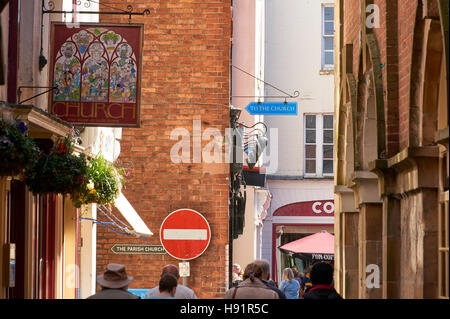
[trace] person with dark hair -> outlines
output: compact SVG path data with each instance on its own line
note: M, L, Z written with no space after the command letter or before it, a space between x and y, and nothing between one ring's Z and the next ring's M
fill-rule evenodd
M299 284L301 283L300 272L298 270L297 266L292 266L291 269L293 273L294 277L294 279L296 279L299 283Z
M243 277L244 281L237 286L230 288L225 294L224 298L227 299L280 299L277 293L269 288L262 282L263 270L259 264L252 262L246 266Z
M175 294L175 299L197 299L197 297L194 291L186 286L182 285L183 284L178 284ZM178 267L172 264L167 264L169 265L164 266L162 270L161 277L165 275L166 274L171 274L177 278L177 281L180 277ZM160 293L159 286L155 286L157 287L152 288L146 293L145 298L158 295Z
M305 288L305 274L303 272L299 272L299 281L300 285L299 292L299 299L302 299L304 294Z
M311 279L310 278L310 274L312 267L313 266L308 266L305 272L305 275L301 283L301 287L302 287L304 293L309 289L312 287Z
M158 287L160 292L152 296L149 296L145 299L175 299L175 295L178 283L177 279L174 275L167 273L161 276Z
M312 286L311 288L307 289L303 297L305 299L343 299L336 291L333 286L333 267L329 263L323 262L318 262L313 265L310 274Z

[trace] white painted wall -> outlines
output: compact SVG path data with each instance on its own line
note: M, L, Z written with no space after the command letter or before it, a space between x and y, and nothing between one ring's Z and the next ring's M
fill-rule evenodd
M272 263L272 223L298 224L302 223L333 223L333 218L311 220L300 217L273 217L273 212L280 207L291 203L315 200L333 199L333 180L303 179L303 118L305 113L334 113L334 77L333 72L322 72L322 5L334 3L330 0L266 0L265 21L265 81L289 94L294 95L294 91L300 91L299 98L286 100L298 103L298 116L265 116L264 120L268 128L276 128L278 132L278 171L273 175L294 177L298 180L268 180L267 185L272 197L271 204L262 231L262 244L261 253L262 257ZM266 85L265 90L265 95L282 95L284 94ZM284 99L266 99L266 101L284 101ZM274 146L269 144L269 153ZM278 274L272 274L275 279Z
M291 203L317 200L334 199L333 188L333 180L304 180L300 181L278 180L268 180L268 186L273 196L269 212L272 213L281 207Z
M285 175L298 176L303 175L303 113L311 113L334 112L334 74L321 74L322 22L321 16L322 4L334 2L322 0L266 0L265 57L265 81L278 88L292 95L296 90L300 92L300 98L287 100L297 102L299 111L297 116L265 116L265 123L272 128L278 128L279 142L278 170L277 175ZM284 94L266 85L266 95L282 95ZM283 101L283 99L269 99L275 101Z
M97 225L91 221L87 220L80 220L80 236L82 239L82 244L79 255L80 270L79 277L79 298L84 299L95 293L96 289L96 235ZM97 208L96 204L91 204L86 211L84 211L83 217L95 219L97 218Z
M244 110L247 105L255 99L241 96L251 96L261 94L264 87L262 82L256 80L254 77L260 78L263 77L264 58L264 0L257 0L253 1L243 0L233 0L233 31L232 64L238 68L232 67L232 105L243 110L240 115L239 122L243 123L247 126L251 126L260 120L249 114ZM247 186L247 196L245 214L245 223L243 234L233 241L233 263L238 263L244 269L247 264L260 257L261 243L260 230L261 226L257 226L256 222L258 187L252 186ZM253 77L239 70L240 69L254 76Z
M239 0L233 0L233 26L232 59L232 65L233 65L251 74L255 74L255 20L255 4L253 1ZM242 96L250 96L255 94L255 80L256 79L233 67L231 68L232 74L232 105L237 108L243 109L253 100ZM249 126L254 124L254 117L250 115L246 112L242 110L239 121Z

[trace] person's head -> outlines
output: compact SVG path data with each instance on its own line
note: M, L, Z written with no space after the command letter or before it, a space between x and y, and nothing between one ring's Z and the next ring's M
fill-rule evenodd
M308 266L305 272L305 276L307 274L310 274L312 268L311 264L310 266Z
M245 280L249 278L253 283L255 279L255 278L262 279L263 270L262 270L261 266L254 262L253 262L249 264L248 264L245 269L244 271L243 278Z
M165 275L166 274L170 274L174 276L178 279L180 278L178 267L172 264L169 264L163 267L161 277Z
M285 268L283 271L283 278L284 280L288 280L290 282L294 277L294 276L293 272L291 268Z
M327 285L331 285L333 281L333 268L329 263L323 262L319 262L315 264L314 264L311 270L310 275L311 283L314 285L322 284Z
M234 264L233 267L233 273L240 274L241 270L241 266L238 264Z
M104 289L120 289L127 290L128 286L132 281L133 277L127 275L125 270L125 266L121 264L109 263L107 267L103 274L97 276L97 283Z
M304 278L305 276L306 275L302 272L299 272L299 278Z
M294 277L298 277L299 274L298 269L296 266L292 266L294 267L291 267L291 269L293 273Z
M253 263L255 263L261 267L262 271L262 278L266 280L269 280L270 276L270 265L268 261L266 260L257 260Z
M177 279L174 275L167 273L161 276L159 283L159 289L160 293L165 292L169 293L173 298L175 296L176 288L178 284L178 280Z

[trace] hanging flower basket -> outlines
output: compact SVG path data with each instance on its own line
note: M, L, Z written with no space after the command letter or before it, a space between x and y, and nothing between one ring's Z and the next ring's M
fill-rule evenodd
M102 155L100 155L90 160L87 169L86 181L83 184L79 193L72 198L75 207L81 207L81 205L86 204L95 203L99 205L103 205L112 204L119 195L122 190L124 170L116 167L111 163L105 160Z
M16 120L13 124L0 118L0 176L14 176L22 173L27 168L31 166L35 161L39 151L33 139L27 135L27 128L24 123Z
M73 155L73 148L72 141L67 137L57 142L49 154L41 153L34 165L25 171L25 182L32 193L37 194L55 193L72 195L80 192L85 182L87 171L87 161L83 153L79 156Z

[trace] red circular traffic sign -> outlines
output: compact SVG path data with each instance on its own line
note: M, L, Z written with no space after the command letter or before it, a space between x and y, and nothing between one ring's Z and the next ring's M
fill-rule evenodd
M161 225L160 232L160 240L163 246L169 255L177 259L184 260L190 260L199 257L208 247L211 237L211 233L209 224L202 214L192 209L179 209L169 214L164 220Z

